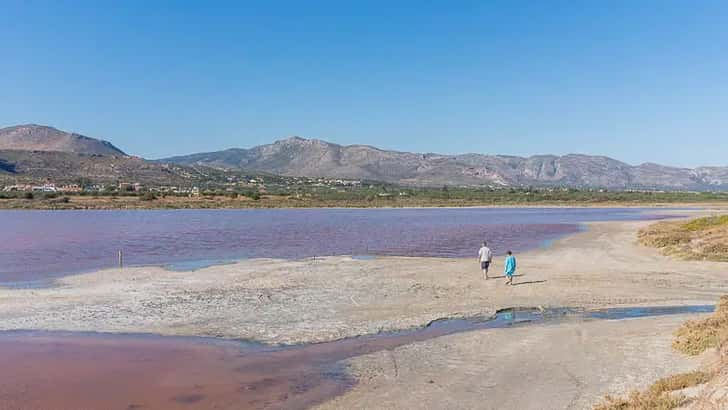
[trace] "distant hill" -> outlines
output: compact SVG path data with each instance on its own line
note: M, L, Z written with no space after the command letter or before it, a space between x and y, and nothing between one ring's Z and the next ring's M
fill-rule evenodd
M472 154L454 155L427 154L391 151L364 145L344 146L314 139L291 137L274 143L246 149L235 148L227 150L167 158L159 161L188 165L194 164L227 169L247 169L289 176L320 176L376 180L405 185L436 186L448 185L471 186L565 186L579 188L640 189L693 190L728 190L728 167L702 167L693 169L664 166L650 163L634 166L606 157L574 154L561 156L539 155L526 158L513 156Z
M126 154L109 142L92 138L77 134L62 131L52 127L32 124L7 127L0 129L0 150L45 151L52 151L85 154L125 156Z
M119 182L140 183L147 186L170 186L212 188L225 186L232 177L236 181L242 177L272 177L264 173L235 171L225 171L215 168L194 165L190 166L153 162L137 157L129 156L109 142L86 137L78 134L61 131L52 127L35 125L20 125L0 129L0 186L20 184L38 184L48 182L59 184L79 183L114 184Z
M172 164L163 164L153 163L136 157L87 154L80 154L69 152L39 151L0 150L0 184L35 183L50 181L60 184L67 183L75 183L82 180L97 183L136 182L152 185L176 185L187 186L211 179L203 171L190 167Z

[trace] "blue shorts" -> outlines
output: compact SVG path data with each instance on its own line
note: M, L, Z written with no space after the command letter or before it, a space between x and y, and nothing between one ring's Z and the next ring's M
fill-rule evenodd
M482 261L481 264L481 269L485 270L489 268L490 262L486 261Z

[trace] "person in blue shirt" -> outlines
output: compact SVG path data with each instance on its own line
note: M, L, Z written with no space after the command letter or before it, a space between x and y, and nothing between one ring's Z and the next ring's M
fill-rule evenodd
M508 279L506 283L508 285L513 285L513 276L516 270L516 259L513 255L511 250L507 251L507 256L505 260L505 266L504 271L505 275Z

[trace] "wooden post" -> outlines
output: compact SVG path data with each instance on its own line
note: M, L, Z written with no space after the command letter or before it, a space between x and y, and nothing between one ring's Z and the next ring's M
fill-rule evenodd
M118 250L118 262L119 268L122 268L123 266L123 252L122 250Z

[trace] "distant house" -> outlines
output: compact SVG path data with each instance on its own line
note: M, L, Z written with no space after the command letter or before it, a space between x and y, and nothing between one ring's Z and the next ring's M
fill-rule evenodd
M39 192L56 192L58 191L54 184L43 184L45 185L38 186L34 186L32 187L32 191Z
M3 191L7 192L22 191L32 191L33 187L30 185L15 184L17 185L4 186Z
M62 192L72 192L77 193L75 192L80 192L83 190L81 186L77 184L69 184L67 185L63 185L58 189Z
M119 186L118 187L119 191L134 192L140 192L145 187L140 183L134 183L122 182L117 185Z

